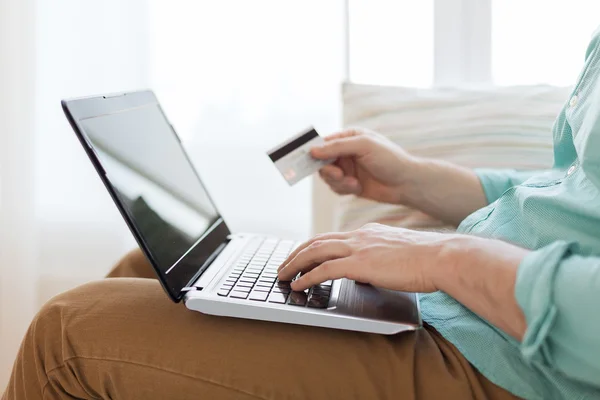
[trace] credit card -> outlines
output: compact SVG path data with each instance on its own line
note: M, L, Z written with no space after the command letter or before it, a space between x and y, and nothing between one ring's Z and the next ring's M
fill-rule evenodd
M325 165L331 164L334 160L318 160L312 157L310 153L310 148L322 144L324 140L313 127L306 132L301 133L287 140L283 143L267 152L267 154L276 167L290 186L295 184L304 178L316 172Z

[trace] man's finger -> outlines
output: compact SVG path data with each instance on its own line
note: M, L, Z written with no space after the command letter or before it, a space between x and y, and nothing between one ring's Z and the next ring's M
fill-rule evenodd
M320 234L315 236L309 240L299 245L287 258L283 263L279 266L278 271L280 271L301 251L305 248L310 245L314 242L318 240L327 240L344 239L349 234L341 232L331 232L333 233Z
M353 266L350 257L346 257L328 261L321 264L310 271L304 274L298 279L291 283L292 290L297 291L301 291L326 281L347 277L349 271Z
M353 162L355 161L350 158L345 157L340 159L336 162L336 164L342 171L344 176L356 176L355 163Z
M368 149L366 145L367 141L363 136L353 136L346 138L340 138L327 141L320 146L311 147L311 155L316 158L325 160L328 159L337 159L341 157L355 156L359 157L366 153Z
M332 190L338 194L342 195L355 194L359 194L362 189L358 181L353 177L344 177L341 181L337 181L326 178L324 178L325 182L330 186Z
M343 169L336 165L327 165L323 167L319 170L319 171L322 177L325 179L326 177L335 180L341 180L344 176L344 174Z
M330 260L347 257L351 254L351 250L345 241L337 239L331 240L315 241L310 245L306 247L301 251L283 268L279 271L278 275L281 280L290 280L296 276L299 272L306 272L312 268Z
M359 134L356 130L352 129L347 129L342 131L334 133L329 135L324 138L325 141L331 141L336 139L345 138L353 136L357 136Z

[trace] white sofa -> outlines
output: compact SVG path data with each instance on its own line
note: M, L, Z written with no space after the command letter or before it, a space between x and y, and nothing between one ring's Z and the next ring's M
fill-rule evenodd
M418 89L364 85L347 83L342 86L343 109L343 125L365 127L382 133L415 155L438 158L471 167L483 167L533 169L550 167L552 163L552 140L551 127L560 109L568 97L571 89L546 86L527 86L480 89ZM396 226L432 229L444 228L443 224L415 211L404 207L380 204L350 196L337 196L318 178L313 183L313 233L356 229L366 223L374 221Z

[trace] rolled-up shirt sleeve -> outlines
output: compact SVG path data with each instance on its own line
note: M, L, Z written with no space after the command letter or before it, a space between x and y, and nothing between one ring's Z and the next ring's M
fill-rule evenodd
M540 173L540 171L528 170L500 169L495 169L477 168L475 172L480 181L489 204L498 199L507 190L524 182L536 174Z
M558 241L528 254L519 267L515 291L516 298L525 315L528 327L521 344L522 355L529 363L542 363L551 367L574 379L597 386L600 384L600 258L577 255L572 252L575 245Z

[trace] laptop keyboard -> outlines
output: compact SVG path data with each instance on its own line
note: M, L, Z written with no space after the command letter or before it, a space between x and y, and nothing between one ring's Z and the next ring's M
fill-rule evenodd
M296 246L295 242L273 239L267 239L257 238L246 247L230 273L221 285L217 294L220 296L238 299L246 299L250 301L284 304L300 307L321 308L327 308L331 293L332 281L328 281L300 292L291 290L290 281L280 281L277 277L277 269Z

